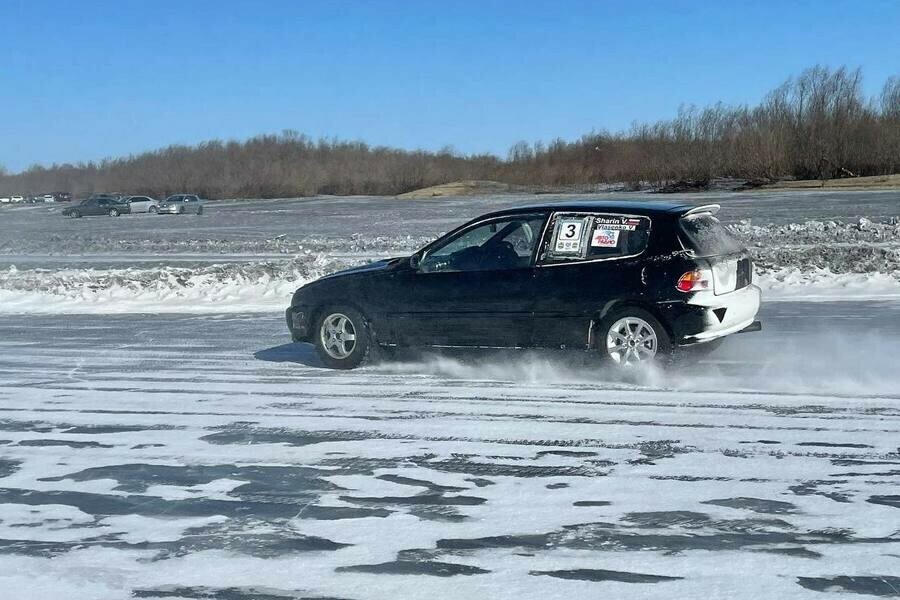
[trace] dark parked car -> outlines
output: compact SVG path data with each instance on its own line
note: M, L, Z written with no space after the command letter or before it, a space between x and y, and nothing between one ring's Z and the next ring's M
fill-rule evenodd
M717 220L718 204L699 207L677 203L588 201L540 205L511 209L482 216L441 237L409 257L381 261L321 278L296 290L285 316L294 341L313 342L326 365L337 368L354 368L377 346L527 347L574 348L596 351L602 360L621 367L668 359L678 347L703 344L707 350L728 334L759 329L760 288L752 284L752 262L745 248Z
M93 196L74 206L67 207L62 211L62 215L71 218L79 218L83 216L106 215L117 217L122 214L126 214L130 212L130 207L126 204L112 197L100 196Z
M190 194L177 194L168 197L162 202L157 205L157 214L179 214L192 213L198 215L203 214L203 206L202 202L198 196Z

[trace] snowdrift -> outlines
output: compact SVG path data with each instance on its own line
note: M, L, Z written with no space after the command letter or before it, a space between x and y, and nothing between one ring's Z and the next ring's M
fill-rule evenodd
M93 266L70 256L36 268L30 260L0 271L0 312L10 313L265 312L283 309L296 287L331 272L381 258L409 254L427 240L407 236L393 238L378 238L363 244L354 239L311 238L296 248L274 239L276 247L254 244L253 252L271 252L271 257L257 260L219 254L228 251L247 251L247 247L233 248L220 243L197 264L183 263L160 256L152 262L118 260L106 263L95 254ZM827 300L900 299L900 223L895 219L881 224L862 219L852 224L817 221L779 226L758 226L745 221L730 227L749 244L756 261L756 283L763 288L766 300Z

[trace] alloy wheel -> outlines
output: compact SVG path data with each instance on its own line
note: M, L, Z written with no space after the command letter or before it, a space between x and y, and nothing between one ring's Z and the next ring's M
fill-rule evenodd
M335 313L326 317L322 322L320 329L320 338L322 347L329 356L337 360L345 359L350 356L356 347L356 330L350 318L340 313Z
M615 364L622 366L632 366L650 361L655 357L658 349L658 339L654 328L646 321L638 317L631 316L622 318L613 323L608 332L606 340L606 346L607 352Z

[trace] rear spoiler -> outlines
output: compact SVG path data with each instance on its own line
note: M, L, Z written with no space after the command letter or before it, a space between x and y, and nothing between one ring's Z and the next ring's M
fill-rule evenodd
M709 204L695 207L690 209L681 215L681 217L685 217L700 214L709 214L713 215L719 212L722 207L718 204Z

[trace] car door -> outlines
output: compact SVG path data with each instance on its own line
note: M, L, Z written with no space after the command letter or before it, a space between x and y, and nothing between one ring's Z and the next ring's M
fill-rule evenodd
M395 300L386 317L392 337L402 345L509 347L528 346L531 342L531 315L534 292L534 257L547 215L537 213L496 218L477 223L434 244L419 258L417 268L404 270L395 274L391 283Z
M615 214L561 213L553 214L547 229L548 233L539 253L535 271L536 296L534 306L533 340L536 345L548 347L586 347L593 318L614 302L625 300L640 300L645 293L641 255L647 247L651 224L649 218L635 215Z
M105 214L105 205L103 204L106 200L98 199L93 199L88 201L84 207L82 214L87 215L96 215Z
M144 197L130 197L127 202L129 206L132 213L138 213L147 212L149 205L149 199Z

